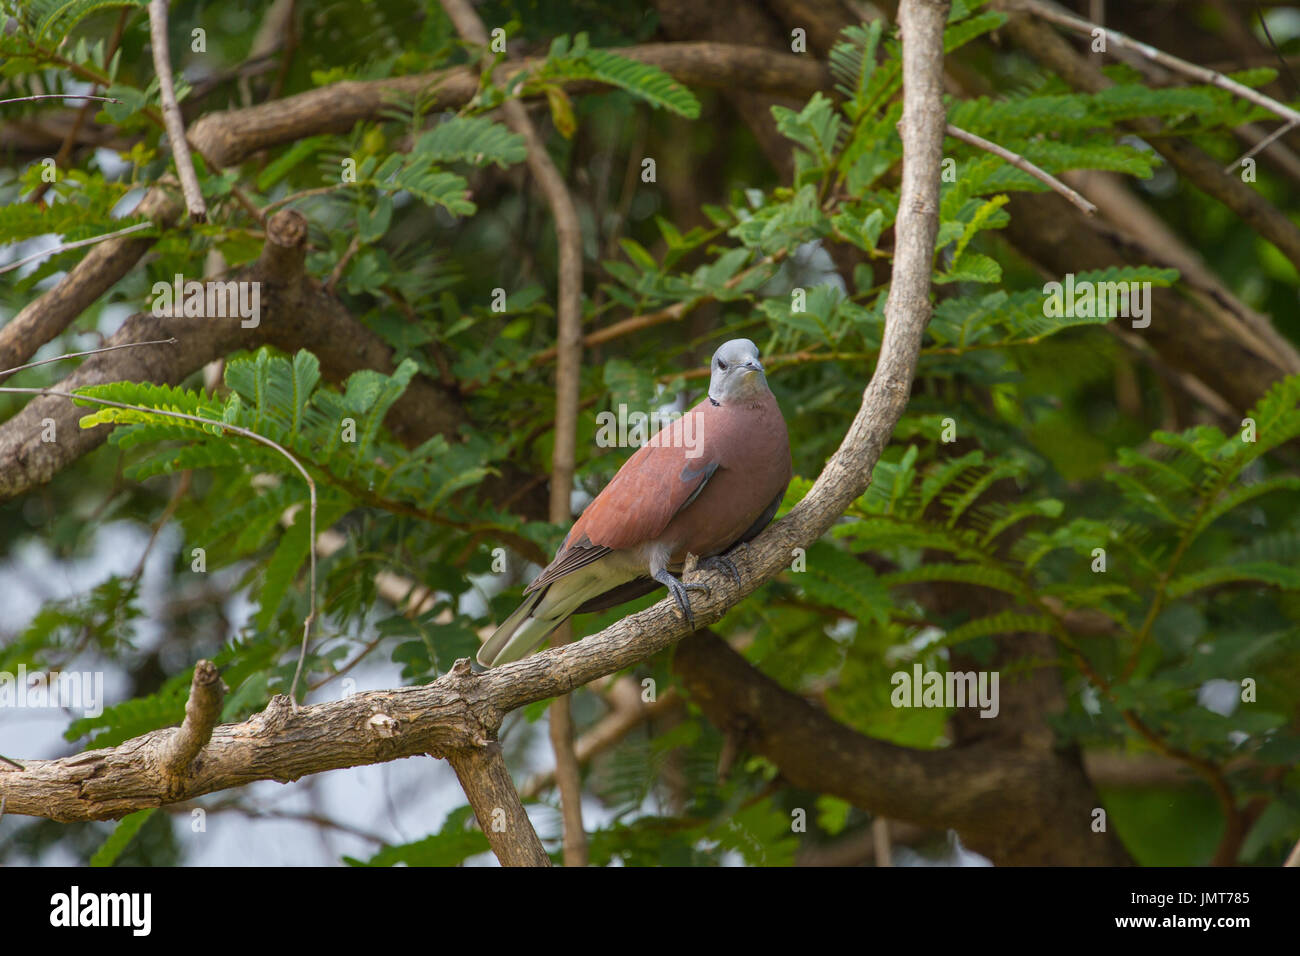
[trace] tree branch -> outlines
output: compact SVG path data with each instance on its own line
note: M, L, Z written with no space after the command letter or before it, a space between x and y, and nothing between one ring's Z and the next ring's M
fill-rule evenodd
M207 220L207 212L189 151L184 125L175 92L168 41L168 0L149 0L149 13L151 46L156 75L159 82L163 118L189 215L193 222L201 223Z
M946 130L948 135L988 152L1001 158L1013 166L1040 180L1069 201L1087 215L1091 216L1096 212L1097 207L1063 182L1018 154L982 137L948 123Z
M235 165L258 151L317 134L349 131L358 121L378 119L394 93L405 96L434 92L432 108L443 110L459 108L469 102L478 91L477 73L464 66L431 73L369 81L345 81L249 108L208 113L190 128L189 139L208 161L223 167ZM810 58L753 47L718 43L667 43L618 48L619 55L658 66L683 84L727 88L742 84L751 91L805 97L830 86L830 76L824 64ZM542 60L535 58L501 63L493 74L504 85L520 71L533 68ZM565 83L565 90L577 92L602 88L599 83L585 82Z
M337 382L361 367L391 372L393 349L356 319L304 271L307 221L298 213L285 209L268 219L266 244L259 260L229 276L232 280L260 283L260 323L254 328L243 328L239 319L227 317L161 317L145 312L133 314L107 342L112 345L175 337L179 345L165 350L130 350L91 357L57 386L60 391L72 391L90 385L126 380L177 384L209 362L239 349L253 349L268 343L290 352L309 346L320 359L324 376ZM78 411L71 403L56 397L41 397L29 402L23 410L0 426L0 459L11 464L0 472L0 500L13 497L44 481L106 440L109 428L80 429ZM417 375L385 420L397 438L412 446L435 434L454 435L464 419L464 410L449 390ZM73 310L65 297L34 313L28 328L49 326ZM44 419L54 420L58 442L41 441ZM103 272L95 271L85 281L103 281ZM79 282L68 293L85 294Z
M159 748L159 760L163 774L171 779L172 785L169 789L184 791L183 780L188 774L192 764L209 741L220 714L225 689L216 666L209 660L200 660L195 666L184 722Z
M512 781L499 744L485 739L480 745L449 753L447 759L455 771L483 831L502 866L550 866L550 859L529 820Z
M672 667L683 681L690 698L718 729L736 736L740 745L773 761L791 787L837 796L874 814L928 828L957 830L968 846L1002 863L1052 865L1097 861L1115 864L1129 862L1115 838L1091 832L1091 791L1080 767L1064 764L1050 748L1015 748L993 738L941 750L918 750L862 736L760 673L719 638L702 630L678 645ZM1061 837L1050 843L1032 838L1049 824Z

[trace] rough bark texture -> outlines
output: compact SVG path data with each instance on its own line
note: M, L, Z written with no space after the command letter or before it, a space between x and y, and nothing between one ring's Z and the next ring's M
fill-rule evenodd
M448 754L448 760L454 769L476 817L500 863L504 866L550 866L550 859L528 818L513 784L499 744L494 741L484 741L482 745Z

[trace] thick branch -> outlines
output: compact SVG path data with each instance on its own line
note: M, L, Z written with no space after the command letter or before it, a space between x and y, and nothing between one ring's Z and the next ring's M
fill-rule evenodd
M1092 833L1090 790L1081 768L1060 760L1050 749L1008 748L1003 741L985 740L962 747L937 750L917 750L862 736L766 677L717 637L701 631L678 645L672 666L682 678L691 699L719 729L736 736L741 746L772 759L791 786L840 797L875 814L929 828L955 828L969 846L999 862L1042 865L1091 862L1120 864L1128 861L1113 837ZM1049 826L1060 834L1051 843L1033 838Z
M448 758L495 854L503 866L550 866L550 860L528 818L513 784L499 744L494 741L484 741L482 745L448 754Z

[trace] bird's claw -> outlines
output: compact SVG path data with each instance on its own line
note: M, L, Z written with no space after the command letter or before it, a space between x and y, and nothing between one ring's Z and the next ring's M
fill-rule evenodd
M739 589L743 583L738 567L733 560L725 555L718 555L702 559L697 566L707 570L721 571L729 576Z
M666 587L669 591L689 627L694 629L695 625L689 601L689 591L702 591L707 595L711 589L706 585L699 583L685 583L665 570L655 574L654 578Z

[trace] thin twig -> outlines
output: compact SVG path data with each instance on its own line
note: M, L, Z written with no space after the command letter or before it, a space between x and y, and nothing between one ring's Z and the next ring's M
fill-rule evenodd
M0 268L0 274L17 269L31 262L71 250L122 236L154 226L154 222L143 222L109 233L60 245L53 248L36 253Z
M0 760L20 770L25 770L25 767L21 764L13 760L2 755L0 755Z
M39 94L23 97L0 100L0 105L50 99L78 99L95 100L112 103L122 103L120 99L102 96L86 94Z
M178 340L174 337L168 339L126 343L112 346L108 346L80 352L68 353L14 367L0 372L0 378L7 377L19 371L52 363L72 358L113 351L121 349L160 344L177 344Z
M1237 172L1244 161L1253 157L1268 147L1274 142L1300 124L1300 120L1291 120L1273 131L1267 136L1258 141L1251 149L1228 165L1224 167L1223 172L1230 175Z
M252 820L277 820L302 823L333 830L382 845L386 844L390 841L382 836L332 819L322 814L309 812L303 813L274 809L262 809L234 804L203 808L209 813L233 812ZM183 803L168 808L168 812L184 814L192 810Z
M177 419L215 427L223 433L228 431L265 445L285 457L303 477L309 489L309 541L316 541L317 495L315 482L297 458L276 442L251 430L222 421L175 411L130 404L49 388L0 386L0 393L52 396ZM296 691L306 656L312 626L316 616L316 584L317 574L315 548L309 548L309 612L304 622L301 649L289 695L293 705L297 708Z
M1203 83L1228 91L1293 123L1300 123L1300 112L1268 96L1229 78L1217 71L1181 59L1112 29L1101 26L1041 0L1019 0L1018 7L1040 18L1083 35L1092 36L1098 31L1104 33L1107 42L1119 48L1130 50L1174 72L1181 73Z
M340 279L348 263L359 249L359 236L354 234L347 248L334 267L324 286L325 291L330 295L334 295L336 286Z
M163 119L180 180L187 208L193 222L201 223L207 220L207 212L189 150L181 112L176 98L168 42L168 21L167 0L149 0L150 34L155 71L159 82Z
M264 218L284 205L302 198L328 193L350 185L350 183L337 183L326 186L309 188L284 197L268 204L259 211Z
M948 135L999 157L1015 167L1040 180L1069 201L1087 215L1091 216L1096 213L1097 207L1072 188L1022 156L998 144L948 123L945 129Z
M164 526L170 521L181 501L188 492L192 479L193 470L187 469L181 473L181 477L163 512L153 524L150 537L142 553L132 574L128 579L132 584L139 581L143 574L149 557Z

